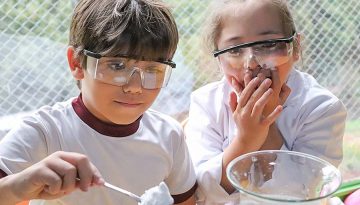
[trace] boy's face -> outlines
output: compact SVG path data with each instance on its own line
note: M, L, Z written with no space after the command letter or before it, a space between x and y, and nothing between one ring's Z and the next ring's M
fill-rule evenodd
M289 37L284 34L282 21L279 14L279 10L271 5L270 1L253 1L248 1L237 4L229 9L226 16L222 19L221 30L216 43L219 50L251 42L259 42L260 44L250 44L254 46L244 48L231 50L218 56L219 63L228 81L231 84L232 79L236 80L240 86L244 89L244 78L246 70L249 69L255 76L262 71L266 77L270 77L270 71L262 68L278 69L278 71L281 83L284 84L296 59L290 51L292 47L291 43L280 42L267 44L261 44L259 41L263 41Z
M140 72L135 71L129 79L128 83L121 86L117 85L113 85L94 78L94 74L90 72L95 69L92 68L87 68L87 70L79 68L79 69L76 73L73 68L72 71L73 75L76 79L81 81L82 100L89 111L99 119L105 122L116 124L130 124L140 117L153 103L160 91L160 88L148 89L143 89L141 81ZM148 67L151 62L145 61L133 61L133 65L139 68Z

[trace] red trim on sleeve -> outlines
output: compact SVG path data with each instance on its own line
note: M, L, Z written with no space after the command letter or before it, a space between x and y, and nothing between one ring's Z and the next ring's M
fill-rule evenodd
M7 175L4 171L0 169L0 179L6 177Z
M181 203L185 201L195 194L196 188L197 190L198 185L196 182L193 187L188 191L182 194L176 195L172 195L175 204Z

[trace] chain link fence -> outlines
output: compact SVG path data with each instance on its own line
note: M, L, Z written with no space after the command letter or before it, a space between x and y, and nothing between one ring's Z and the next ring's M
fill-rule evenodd
M71 76L67 65L66 52L68 33L71 15L76 0L8 0L0 2L0 117L1 121L0 130L7 131L13 124L15 119L23 113L30 112L46 104L52 104L78 95L79 91ZM348 121L360 119L360 5L360 1L356 0L289 0L290 7L293 12L298 31L303 34L303 55L300 64L301 69L313 75L321 84L329 89L343 101L349 112ZM181 37L177 52L174 60L177 64L168 87L163 89L153 108L173 116L179 120L183 120L188 112L190 93L195 89L209 82L219 79L219 70L211 65L211 55L202 53L201 38L201 27L206 14L206 9L210 0L167 0L173 7L173 12L177 21Z

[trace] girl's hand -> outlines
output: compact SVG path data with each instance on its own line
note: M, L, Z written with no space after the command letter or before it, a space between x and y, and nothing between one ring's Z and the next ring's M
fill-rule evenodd
M78 188L83 191L87 191L89 187L96 185L102 185L104 182L99 172L86 156L81 154L59 151L61 152L56 152L39 162L17 174L9 175L13 194L15 196L20 200L39 199L54 199L70 193Z
M272 84L271 88L274 90L274 94L267 104L264 109L264 113L262 113L266 116L269 115L272 111L278 107L283 105L287 99L291 92L291 89L284 83L283 85L281 82L279 75L278 69L276 68L272 69L270 69L271 73Z
M255 151L260 149L267 137L270 125L274 122L281 112L283 108L280 106L276 107L272 112L267 115L263 114L265 107L273 97L274 92L272 88L271 89L272 82L269 78L262 81L257 77L248 81L245 74L245 86L244 91L238 92L237 88L239 87L234 79L233 82L233 86L238 93L238 98L235 93L231 93L230 100L229 104L233 113L233 117L236 125L239 131L237 138L241 141L241 145L242 144L251 150Z
M255 74L258 78L259 78L261 82L270 77L271 77L272 82L271 87L273 90L273 94L271 98L265 106L263 114L264 116L268 116L271 113L276 109L283 105L290 94L291 90L286 84L282 84L280 78L279 73L277 68L267 68L265 64L262 69L260 69L258 73L254 74L253 70L248 69L244 78L245 85L245 87Z

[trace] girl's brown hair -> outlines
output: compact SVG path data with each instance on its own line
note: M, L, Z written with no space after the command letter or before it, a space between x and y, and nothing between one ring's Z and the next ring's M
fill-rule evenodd
M205 24L204 29L204 44L206 47L207 52L211 52L218 49L216 43L219 37L221 29L221 24L223 20L225 13L230 6L239 6L243 2L250 1L248 0L213 0L209 10L209 15ZM294 21L289 8L287 4L286 0L267 0L271 3L278 9L280 17L282 21L283 29L285 36L289 36L293 35L296 31L296 29ZM296 43L295 41L294 46L295 52L299 46L297 41ZM256 0L254 1L260 1Z

